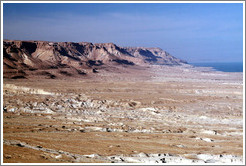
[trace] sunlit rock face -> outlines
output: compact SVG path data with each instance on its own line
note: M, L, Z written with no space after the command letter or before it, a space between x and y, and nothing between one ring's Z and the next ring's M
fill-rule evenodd
M71 42L59 42L37 41L16 41L6 40L3 42L4 62L4 77L11 78L25 78L31 75L44 75L48 78L55 78L60 75L66 76L79 75L85 75L89 73L89 71L96 73L98 69L104 69L110 66L121 66L126 67L156 65L181 65L186 63L186 62L172 56L168 53L159 48L130 47L121 47L111 43L98 43L94 44L86 42L81 42L77 43ZM46 71L52 68L55 73L52 73ZM44 72L37 72L37 70L41 70Z

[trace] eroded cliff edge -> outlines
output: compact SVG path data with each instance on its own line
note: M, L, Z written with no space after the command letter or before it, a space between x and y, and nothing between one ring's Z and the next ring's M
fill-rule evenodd
M37 41L25 41L3 40L3 60L4 78L27 78L33 75L37 76L38 75L48 78L55 78L65 76L79 76L83 75L85 76L90 73L96 73L101 70L109 70L115 67L119 70L119 66L125 68L153 65L180 65L188 63L171 55L165 51L159 48L129 47L121 47L111 43L98 43L94 44L87 42L81 42L77 43L71 42L59 42Z

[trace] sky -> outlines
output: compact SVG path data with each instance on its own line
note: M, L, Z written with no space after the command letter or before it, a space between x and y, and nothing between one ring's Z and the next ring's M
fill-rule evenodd
M58 3L54 4L50 3L4 3L3 8L3 38L13 40L32 40L55 41L60 42L64 41L77 42L108 43L112 42L120 46L124 46L159 47L176 57L188 61L189 63L200 62L243 62L243 3L146 3L88 3Z

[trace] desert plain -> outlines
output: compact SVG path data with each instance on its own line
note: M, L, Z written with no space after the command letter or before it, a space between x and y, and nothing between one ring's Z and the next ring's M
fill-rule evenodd
M188 164L219 163L240 164L244 163L243 149L243 73L230 73L215 71L205 68L200 68L185 64L175 66L163 65L153 65L146 67L130 67L110 71L102 70L97 73L92 72L86 76L80 77L67 76L59 79L48 79L33 75L30 79L17 79L3 78L3 141L3 163L110 163L175 163Z

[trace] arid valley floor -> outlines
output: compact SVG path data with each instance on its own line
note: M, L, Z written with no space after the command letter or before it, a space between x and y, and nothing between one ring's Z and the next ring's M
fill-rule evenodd
M3 158L3 163L14 163L18 162L29 163L53 163L57 162L68 163L74 162L81 163L163 163L224 163L243 164L243 73L227 73L192 67L188 65L180 66L153 66L146 69L129 69L122 73L102 71L78 78L68 77L61 79L45 79L33 76L33 79L4 79L3 84Z

